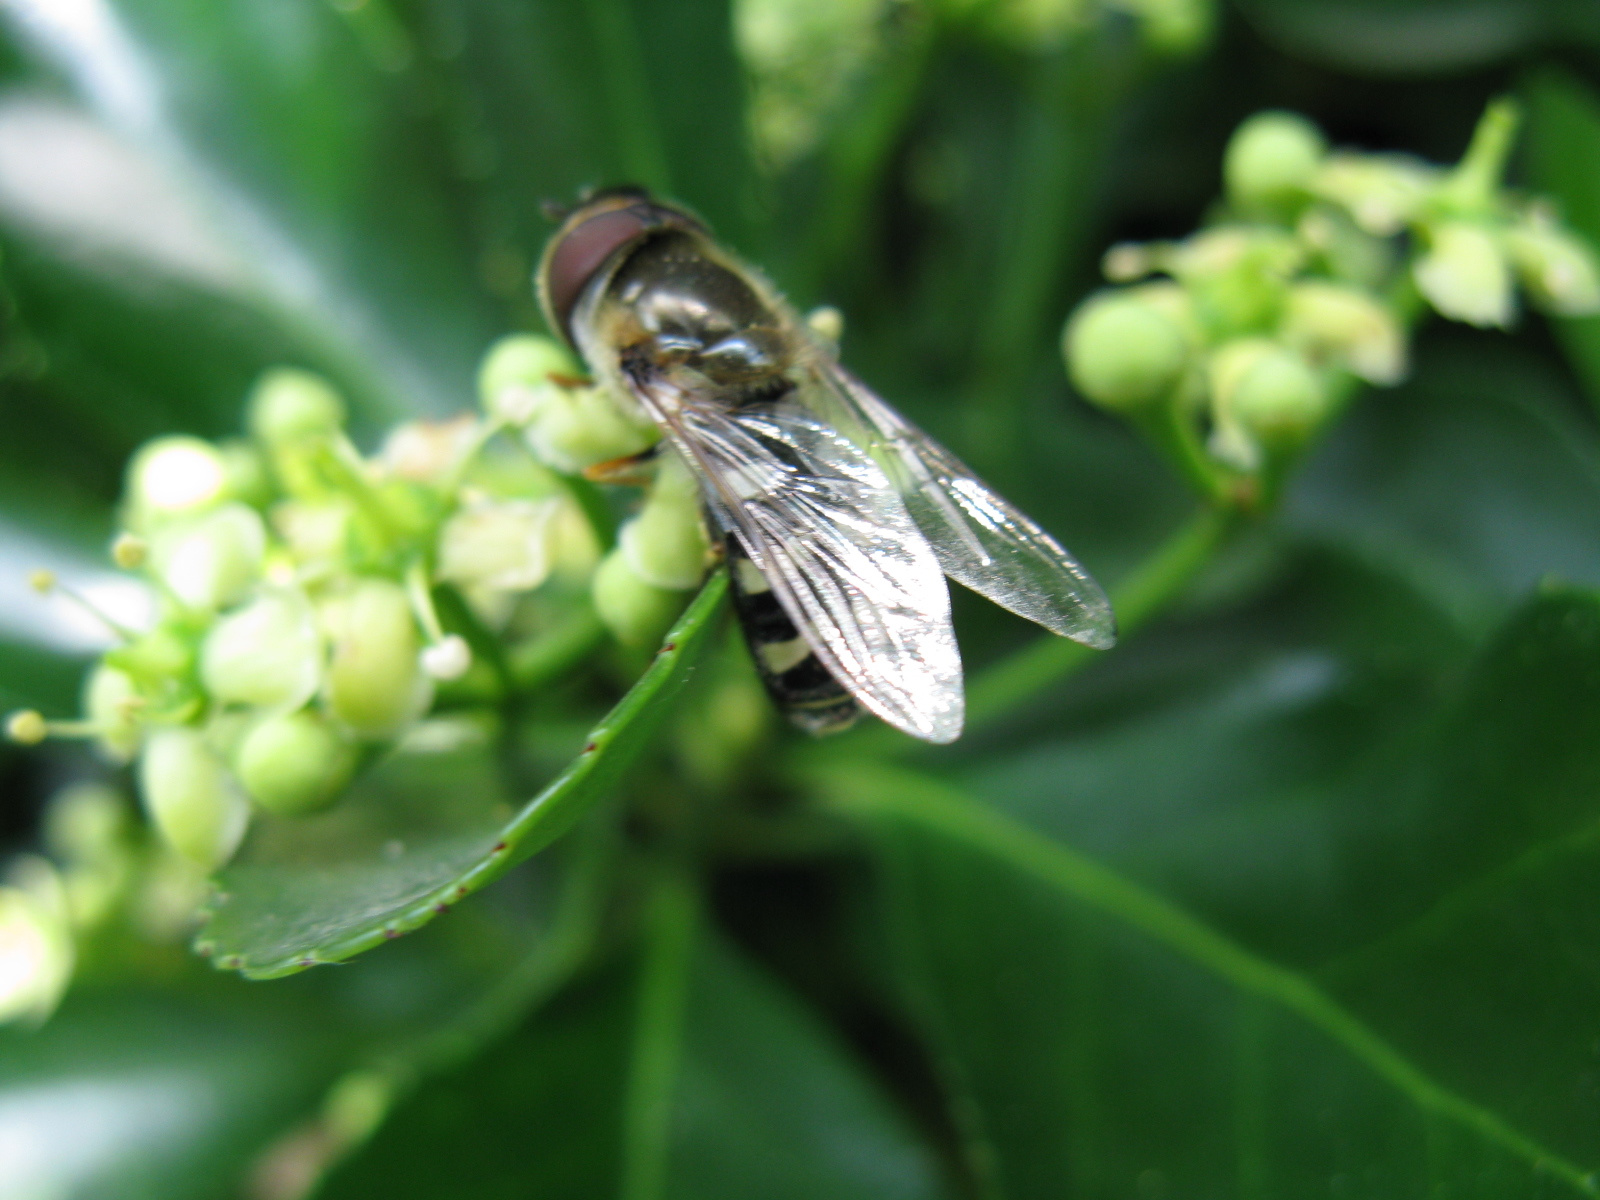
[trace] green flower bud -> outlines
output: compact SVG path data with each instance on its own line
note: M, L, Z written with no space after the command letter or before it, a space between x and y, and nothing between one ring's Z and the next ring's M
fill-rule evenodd
M59 860L70 862L86 862L122 854L129 831L129 816L121 796L114 788L98 783L79 783L63 788L51 797L44 814L43 829L45 845Z
M502 338L491 347L480 367L478 377L479 396L485 409L491 416L517 426L525 425L543 403L548 390L556 387L549 378L552 374L568 378L581 378L585 373L563 346L549 337L519 334Z
M307 598L296 590L272 590L219 620L207 635L201 649L200 668L202 682L213 700L222 704L240 704L266 708L295 709L314 696L321 681L323 650L315 612Z
M468 503L449 519L441 531L438 548L438 576L467 589L511 592L535 588L549 575L554 524L563 504L557 496L537 500L492 500L484 498Z
M420 637L405 589L390 580L367 577L323 607L324 621L333 649L325 680L324 696L331 715L359 736L378 739L393 737L425 710L431 700L431 686L419 663Z
M236 750L233 761L237 776L252 799L267 811L288 817L313 812L332 802L347 785L356 763L355 751L322 718L306 710L267 717L252 727Z
M1398 233L1416 217L1440 182L1441 174L1438 169L1409 156L1388 154L1378 155L1334 154L1324 161L1309 185L1315 194L1342 207L1362 230L1377 236L1387 237Z
M1400 324L1390 311L1360 289L1322 281L1307 281L1291 287L1282 334L1286 344L1314 361L1329 361L1374 385L1391 386L1401 381L1406 371L1406 347Z
M1447 221L1430 229L1430 249L1413 267L1413 277L1420 291L1441 315L1481 327L1507 327L1514 314L1512 280L1506 253L1494 235L1481 225L1462 221Z
M1199 49L1209 38L1214 20L1214 5L1205 0L1111 0L1110 7L1122 9L1142 19L1140 31L1145 43L1158 53L1175 56L1187 55Z
M626 414L608 390L594 385L572 389L552 387L546 390L525 431L525 438L538 460L562 472L574 474L595 463L636 454L650 446L659 437L653 426Z
M208 870L228 862L248 827L249 804L221 759L198 731L190 728L167 728L150 735L139 761L139 782L145 808L164 840L183 857Z
M1082 304L1064 330L1062 349L1073 384L1087 399L1116 412L1141 408L1169 394L1180 379L1189 359L1190 344L1183 325L1137 290L1101 293Z
M1324 137L1312 123L1297 114L1285 112L1265 112L1249 118L1232 136L1224 158L1224 178L1230 199L1243 210L1280 208L1304 195L1328 149Z
M1329 398L1321 380L1301 356L1267 339L1241 339L1219 347L1210 360L1210 379L1218 424L1232 425L1263 445L1279 448L1293 447L1308 438L1326 414Z
M326 501L287 500L273 507L271 515L273 525L294 559L315 574L328 573L343 568L349 560L355 540L355 507L346 499L331 499Z
M38 1022L52 1013L70 980L75 956L62 889L53 869L42 860L29 860L24 866L18 886L0 887L0 1024L22 1019Z
M696 587L704 576L709 545L703 525L698 484L676 451L661 455L657 473L640 513L621 528L617 545L636 577L656 587L671 590L687 590Z
M292 368L276 368L265 373L257 383L248 402L248 426L252 434L264 444L275 448L294 444L308 438L334 435L342 429L346 416L344 403L328 382L318 375Z
M687 603L690 592L661 588L647 583L636 574L619 546L603 559L594 575L592 596L596 612L618 641L626 645L644 648L657 644Z
M270 473L261 453L249 442L242 439L231 439L220 444L218 448L223 460L227 478L226 491L229 497L257 508L264 508L275 497Z
M141 700L134 678L113 666L102 664L96 666L87 677L84 688L83 709L90 722L98 731L99 744L109 757L122 762L130 760L138 750L141 737L141 729L138 717Z
M140 530L148 530L175 517L201 512L223 501L227 494L229 476L226 460L216 447L200 439L186 436L170 436L156 439L145 444L135 455L128 468L127 491L133 524Z
M1535 218L1510 229L1505 236L1505 244L1524 286L1533 300L1541 309L1554 315L1568 317L1592 315L1600 311L1600 275L1593 251L1577 236L1561 228L1552 220Z
M238 601L259 576L266 549L266 531L259 515L245 504L232 503L196 519L162 529L153 537L150 549L150 565L174 597L190 608L209 612Z
M190 640L181 633L168 626L158 627L107 653L105 662L147 682L167 679L187 673L194 663L195 649Z

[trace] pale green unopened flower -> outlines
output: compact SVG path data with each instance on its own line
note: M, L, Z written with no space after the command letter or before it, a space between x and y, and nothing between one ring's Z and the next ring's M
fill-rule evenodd
M91 670L84 685L83 709L90 722L98 731L98 742L108 755L118 761L129 761L137 751L141 738L141 728L138 718L140 696L134 679L124 671L101 663Z
M162 528L151 538L150 563L154 572L174 597L191 609L211 611L238 601L259 576L265 555L266 537L264 525L255 510L241 503L231 503L202 516Z
M1505 246L1530 297L1542 309L1557 316L1585 316L1600 312L1600 275L1593 251L1577 236L1559 227L1552 220L1535 218L1512 227L1504 235Z
M1143 39L1151 48L1161 53L1173 55L1187 54L1198 50L1209 37L1214 21L1214 4L1209 0L1106 0L1107 7L1125 11L1141 19L1140 31Z
M1441 315L1482 327L1507 327L1514 316L1512 276L1505 249L1492 231L1479 224L1465 221L1446 221L1430 229L1429 251L1414 265L1413 276L1420 291Z
M129 467L126 493L130 508L129 516L136 529L148 530L172 518L198 513L221 502L227 497L229 478L228 467L221 453L208 442L189 436L161 437L145 444L134 457Z
M640 453L654 443L659 435L652 425L628 415L605 388L593 385L574 388L550 388L523 432L526 440L540 462L572 475L593 464Z
M226 615L213 626L202 645L200 664L202 682L216 703L294 710L315 695L322 678L323 646L315 611L304 595L297 590L282 588L267 591L240 609Z
M52 796L45 811L44 838L47 848L63 866L61 877L72 925L77 931L93 928L108 918L132 878L137 860L129 842L130 824L121 794L104 784L80 783L66 787Z
M1230 199L1244 211L1278 208L1303 198L1327 150L1325 139L1315 125L1301 116L1286 112L1265 112L1252 117L1239 127L1229 142L1224 159L1224 179Z
M248 404L248 425L252 434L267 446L281 447L309 438L333 435L341 430L346 416L343 401L327 381L312 373L292 368L278 368L265 373L256 385Z
M1268 339L1241 339L1221 346L1212 356L1209 373L1215 409L1219 423L1234 425L1254 440L1269 447L1285 448L1300 444L1313 432L1327 412L1327 392L1321 381L1303 357Z
M393 737L429 707L432 687L419 662L421 638L405 589L391 580L371 577L359 580L349 590L324 602L321 612L332 650L325 678L324 695L330 714L358 736L379 739Z
M1310 185L1312 192L1342 207L1362 230L1377 236L1386 237L1399 233L1417 216L1443 177L1437 168L1407 155L1336 154L1328 156L1319 168Z
M205 869L214 869L230 860L246 830L249 818L249 803L227 767L198 730L182 727L162 729L150 734L139 760L139 783L145 809L167 843L183 857Z
M499 500L481 496L470 501L448 520L441 532L438 547L438 576L466 589L511 592L532 589L542 583L549 573L555 522L564 504L559 496L535 500Z
M1159 303L1154 303L1138 291L1104 293L1088 301L1074 316L1063 334L1063 351L1074 386L1090 401L1117 412L1141 408L1170 393L1181 377L1190 355L1190 341L1182 325Z
M239 780L252 799L263 808L278 815L300 815L321 809L336 799L349 780L356 761L355 751L324 719L312 712L306 710L266 717L248 731L234 753L233 764Z
M1401 381L1406 371L1406 348L1401 326L1391 311L1360 289L1325 281L1309 280L1291 286L1281 333L1286 344L1316 362L1330 362L1375 385L1391 386Z
M71 978L75 955L64 890L53 868L42 859L26 859L12 868L12 885L0 887L0 1024L20 1020L40 1021L53 1011Z
M674 591L695 588L705 574L708 543L700 513L699 486L679 455L673 450L660 455L656 476L639 514L624 525L618 534L618 548L627 559L634 575L653 586Z
M562 386L550 380L551 374L566 379L580 379L585 373L566 349L553 339L536 335L518 334L499 339L485 357L478 373L479 395L486 413L513 426L527 425L543 402L548 390Z
M355 506L342 496L318 501L293 500L281 502L271 510L272 525L286 545L292 557L311 576L327 574L343 567L351 553L355 537Z
M658 642L687 603L689 593L682 590L662 588L646 582L635 573L626 554L619 547L612 550L601 562L594 575L592 597L596 612L618 641L630 646L647 647Z

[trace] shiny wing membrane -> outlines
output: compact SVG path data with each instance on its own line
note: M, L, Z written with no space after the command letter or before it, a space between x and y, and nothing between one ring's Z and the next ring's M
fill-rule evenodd
M818 353L818 394L810 399L822 419L839 429L852 429L877 450L914 521L931 546L945 574L1001 606L1063 636L1097 649L1108 649L1116 640L1115 618L1105 592L1051 535L984 483L954 455L900 415L851 374Z
M961 666L941 567L883 470L866 451L790 400L732 411L679 392L662 394L664 385L634 378L633 389L708 486L706 500L714 518L737 537L821 662L868 710L916 737L941 744L959 737L965 715Z

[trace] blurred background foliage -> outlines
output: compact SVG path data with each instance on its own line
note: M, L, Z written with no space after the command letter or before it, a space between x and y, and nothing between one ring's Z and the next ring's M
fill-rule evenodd
M711 706L697 691L621 794L550 851L423 931L341 966L262 983L215 971L183 946L186 897L153 883L130 918L81 951L75 985L47 1024L0 1030L0 1197L601 1196L1061 1197L1547 1196L1600 1191L1600 322L1526 317L1509 336L1435 322L1422 327L1408 384L1362 396L1287 488L1281 511L1238 532L1160 622L939 751L854 733L820 754L786 740L731 780L696 755ZM1586 0L922 0L231 0L0 0L0 688L7 705L70 712L94 636L24 589L27 569L48 565L90 590L114 586L105 557L126 458L157 433L234 434L258 373L285 361L326 373L352 400L363 445L398 418L469 408L477 359L499 334L539 326L528 277L549 229L539 206L595 183L638 180L688 203L802 305L839 305L852 368L1055 532L1113 589L1192 511L1186 487L1129 429L1070 393L1056 341L1112 242L1188 235L1220 191L1223 146L1239 121L1265 107L1306 113L1338 144L1455 162L1491 97L1515 94L1527 115L1512 180L1552 195L1573 227L1600 240L1600 9ZM66 786L118 781L85 751L0 749L0 835L17 851L52 845L44 801ZM974 678L1036 636L1018 619L958 593L955 618ZM552 755L574 747L597 699L532 714ZM330 876L312 870L261 901L294 905ZM463 775L421 787L480 807Z

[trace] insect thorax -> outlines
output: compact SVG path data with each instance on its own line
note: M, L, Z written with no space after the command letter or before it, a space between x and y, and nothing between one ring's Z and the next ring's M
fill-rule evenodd
M597 324L610 327L604 340L617 347L624 372L670 378L706 399L713 395L734 408L771 399L790 390L791 336L777 303L766 299L743 273L722 261L702 237L677 230L649 238L614 270L595 315Z

